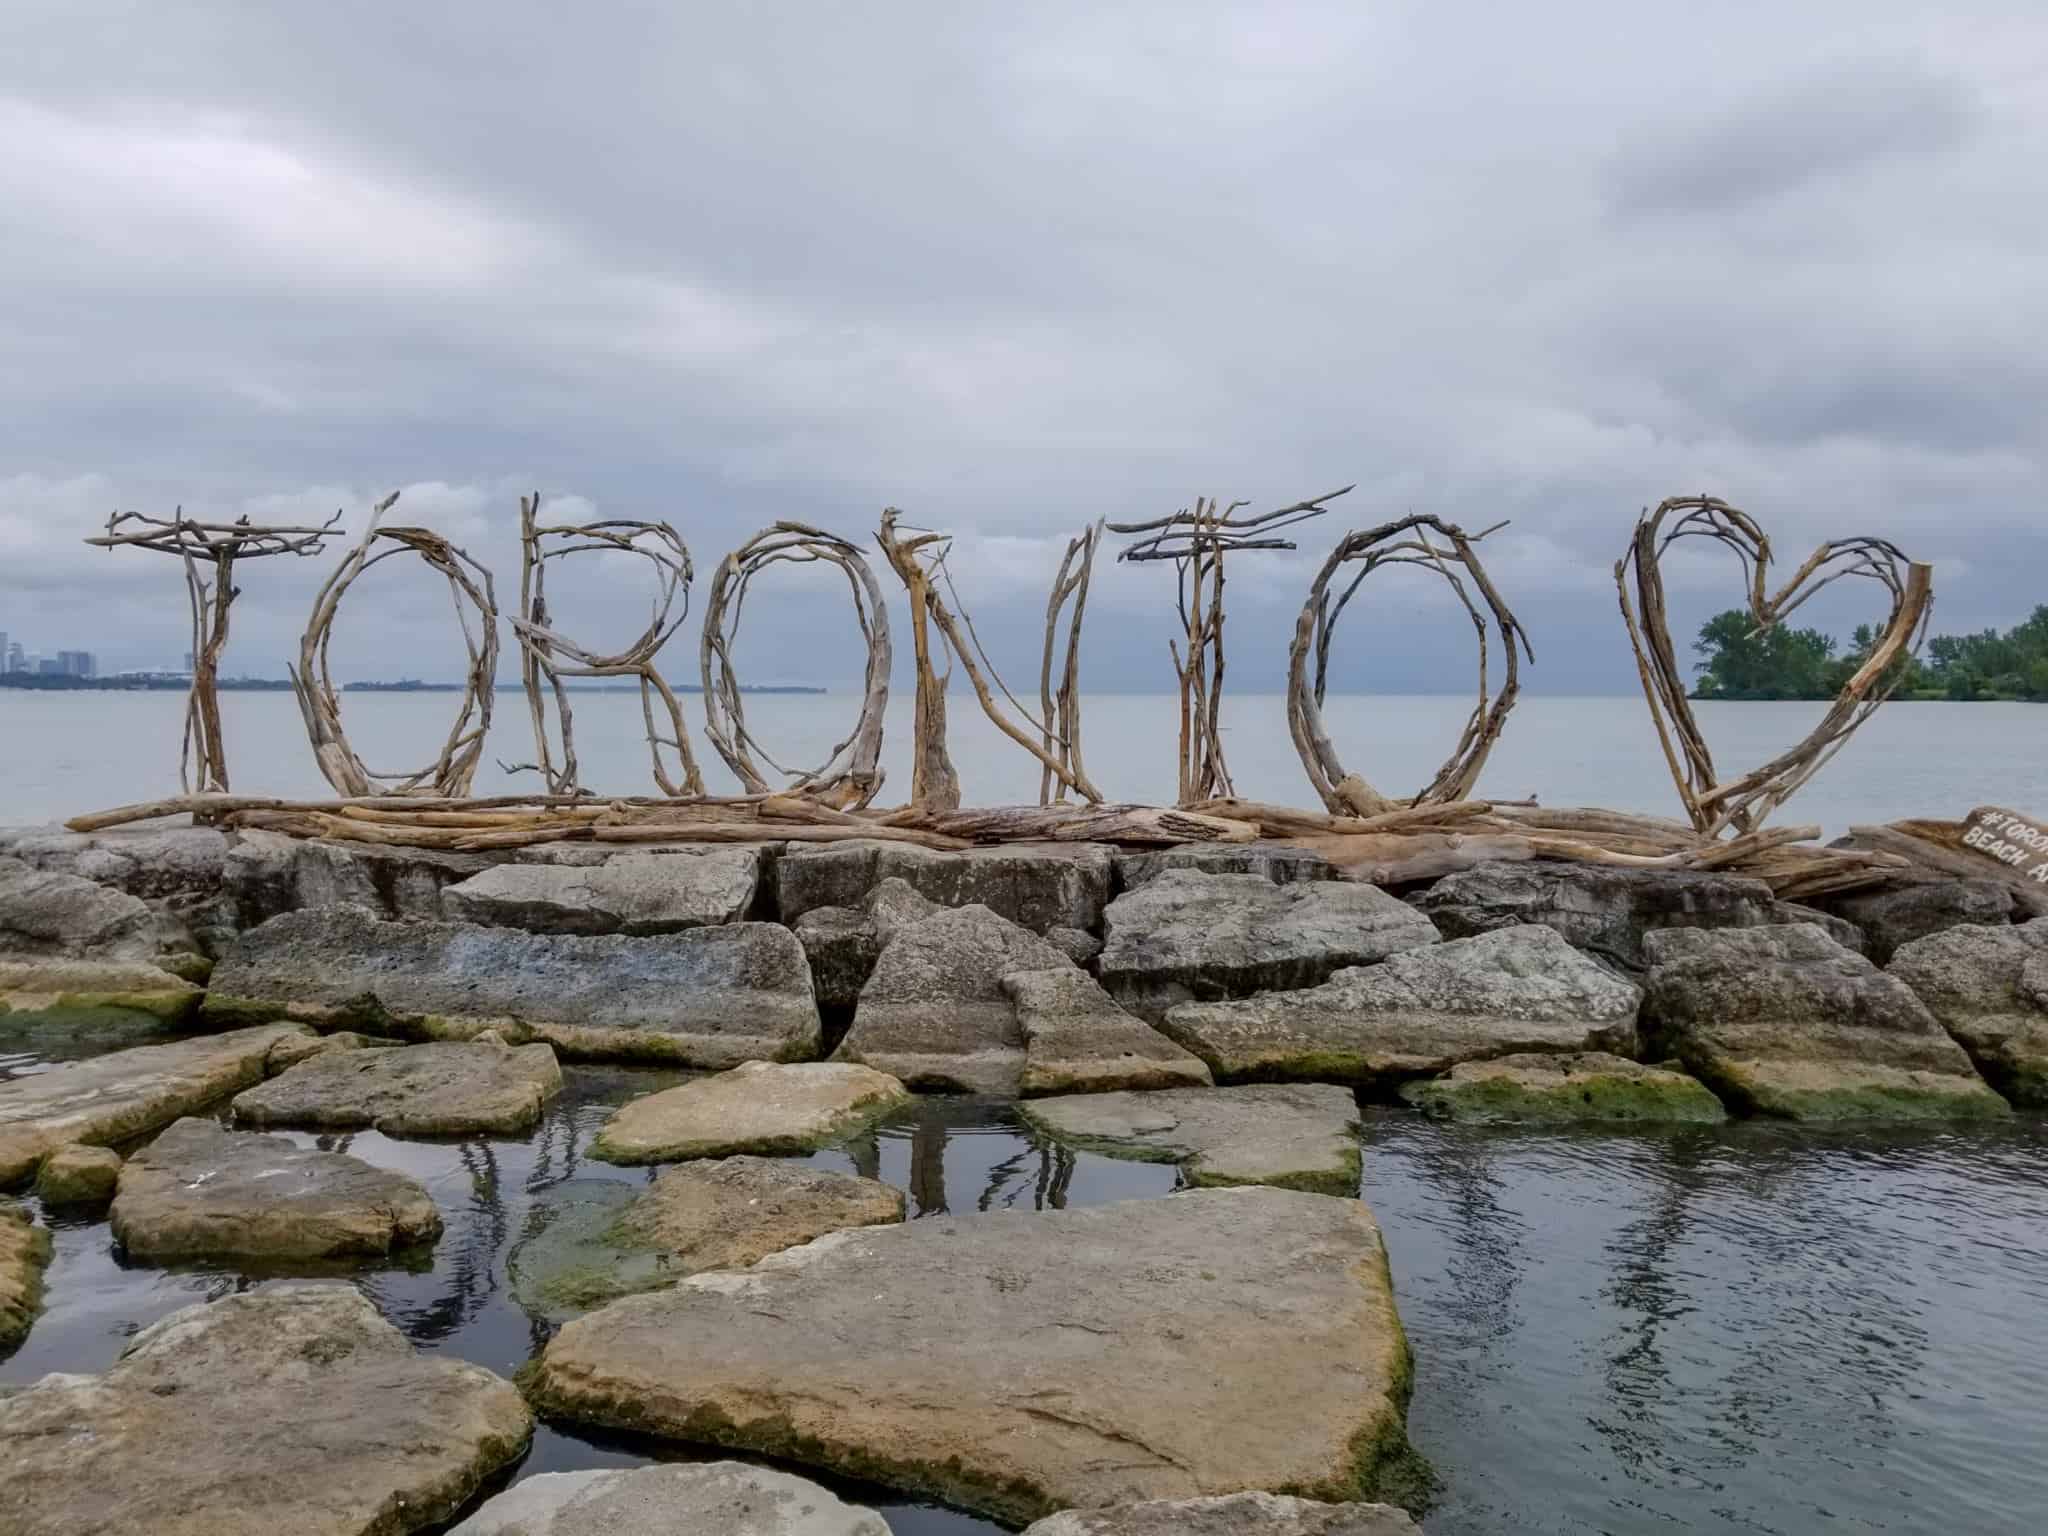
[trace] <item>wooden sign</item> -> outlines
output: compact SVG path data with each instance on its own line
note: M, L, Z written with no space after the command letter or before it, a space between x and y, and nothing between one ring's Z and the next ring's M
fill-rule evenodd
M1993 807L1981 807L1972 811L1966 820L1962 840L1962 846L1996 862L2037 884L2048 886L2048 825L2014 812Z

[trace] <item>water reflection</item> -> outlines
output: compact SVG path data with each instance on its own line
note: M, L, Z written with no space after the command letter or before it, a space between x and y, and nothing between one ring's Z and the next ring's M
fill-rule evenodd
M2048 1489L2048 1132L2038 1120L1989 1129L1821 1135L1751 1124L1656 1135L1458 1129L1378 1107L1365 1112L1365 1194L1385 1231L1418 1370L1410 1433L1444 1481L1426 1525L1434 1536L1516 1532L2038 1531ZM540 1198L573 1178L641 1186L657 1173L588 1160L590 1143L615 1104L680 1080L678 1073L572 1066L562 1096L529 1137L401 1142L368 1131L294 1137L409 1173L429 1186L447 1222L427 1261L346 1271L418 1344L510 1374L544 1345L552 1329L511 1300L506 1258L532 1228ZM1178 1181L1171 1167L1078 1154L1030 1135L1001 1102L934 1098L815 1160L905 1189L911 1219L1165 1195ZM128 1266L113 1249L105 1221L56 1216L49 1308L16 1356L0 1362L0 1383L105 1367L135 1330L188 1303L275 1281L243 1266ZM543 1426L518 1474L691 1456L689 1449ZM995 1530L986 1523L865 1488L849 1494L883 1507L900 1536Z

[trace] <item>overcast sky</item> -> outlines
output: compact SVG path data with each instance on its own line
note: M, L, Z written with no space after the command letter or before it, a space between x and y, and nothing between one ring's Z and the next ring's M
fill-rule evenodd
M1792 560L1831 533L1882 532L1937 565L1937 631L2015 623L2048 594L2048 9L2035 1L1498 7L1371 5L692 6L180 4L13 0L0 13L0 626L33 649L94 648L108 667L172 660L186 643L180 574L162 557L81 546L114 508L361 521L379 493L404 488L394 521L432 523L492 566L507 606L517 597L516 493L538 487L561 509L674 520L705 571L758 525L795 516L866 541L884 504L959 535L959 588L1014 679L1032 678L1045 591L1065 537L1092 519L1156 516L1202 493L1269 504L1356 482L1295 556L1246 556L1232 572L1232 679L1270 686L1308 576L1339 533L1419 510L1499 531L1483 549L1537 645L1532 691L1632 689L1609 573L1638 509L1671 493L1711 491L1759 515ZM1393 580L1358 615L1340 686L1462 686L1470 631L1433 592ZM414 578L359 586L336 650L347 674L453 674L447 607ZM763 601L740 662L749 681L850 682L860 669L843 608L794 579ZM1104 570L1091 620L1087 681L1100 688L1167 688L1165 569ZM279 674L328 559L246 567L229 670ZM564 577L565 626L606 641L642 617L638 587ZM1681 625L1735 601L1733 571L1684 572ZM1846 599L1815 616L1843 632L1869 609ZM678 680L695 678L695 634L668 653Z

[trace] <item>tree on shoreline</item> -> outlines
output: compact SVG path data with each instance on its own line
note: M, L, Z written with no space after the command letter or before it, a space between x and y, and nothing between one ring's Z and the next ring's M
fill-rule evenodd
M1819 700L1833 697L1868 657L1876 636L1869 625L1858 626L1847 649L1823 631L1776 626L1760 632L1746 610L1730 609L1703 623L1693 649L1700 657L1693 697L1705 700ZM1928 641L1925 660L1901 657L1896 696L1926 699L2048 701L2048 605L2042 605L2023 623L2002 634L1994 630L1963 636L1934 636Z

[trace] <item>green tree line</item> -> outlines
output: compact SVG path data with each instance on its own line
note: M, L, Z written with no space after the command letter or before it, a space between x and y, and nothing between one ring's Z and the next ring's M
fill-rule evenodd
M1870 625L1859 626L1846 649L1824 631L1777 626L1759 633L1748 612L1736 608L1717 614L1701 627L1694 649L1698 656L1695 699L1824 699L1833 697L1869 656L1877 638ZM1922 658L1902 658L1894 667L1902 674L1896 696L1927 699L2048 701L2048 605L2042 605L2024 622L2003 633L1991 629L1972 635L1939 635L1928 639Z

